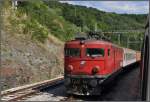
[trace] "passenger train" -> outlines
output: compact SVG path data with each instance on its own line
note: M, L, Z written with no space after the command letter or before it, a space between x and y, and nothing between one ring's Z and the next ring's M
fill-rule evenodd
M65 84L67 91L68 94L85 95L100 95L102 90L101 88L101 84L105 82L105 80L125 67L132 64L140 61L140 52L126 48L121 47L108 41L96 39L88 39L80 38L82 39L77 39L69 41L65 43L64 52L65 50L64 62L65 60L64 67L64 72Z

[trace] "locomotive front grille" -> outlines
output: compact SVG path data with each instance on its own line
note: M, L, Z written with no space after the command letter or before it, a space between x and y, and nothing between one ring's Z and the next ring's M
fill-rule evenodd
M79 84L88 84L88 81L90 80L81 79L77 78L73 78L72 80L71 78L71 83L74 84L78 85Z

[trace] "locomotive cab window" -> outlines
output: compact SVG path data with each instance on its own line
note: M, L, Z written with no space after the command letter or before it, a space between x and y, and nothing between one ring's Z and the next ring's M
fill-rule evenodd
M80 49L78 48L65 48L65 56L74 57L79 57L80 55Z
M95 57L101 57L102 56L103 58L104 54L104 49L100 48L87 48L86 51L86 56L92 57L90 56Z

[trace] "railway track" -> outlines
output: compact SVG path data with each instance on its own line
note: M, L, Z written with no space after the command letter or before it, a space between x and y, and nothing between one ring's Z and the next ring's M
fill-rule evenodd
M136 101L140 100L138 95L139 83L139 66L132 66L131 68L130 66L127 70L123 70L113 81L114 82L109 83L109 85L105 87L104 91L103 91L101 96L83 96L71 95L67 95L66 92L64 84L58 85L52 88L52 87L47 88L44 90L43 90L41 94L33 96L33 97L28 98L25 100L23 101L70 101L105 101Z
M32 84L19 87L10 89L8 90L2 91L1 94L2 98L0 99L3 101L10 101L8 102L14 101L21 100L21 99L26 97L29 96L40 93L41 90L43 90L48 87L52 87L56 85L64 83L63 82L63 78L62 76L60 77L49 80L47 80L40 82Z
M118 75L118 77L111 83L107 86L106 86L104 91L101 96L83 96L67 95L66 92L65 87L63 83L63 77L56 78L51 80L46 80L48 81L41 82L34 84L21 87L9 90L3 91L2 94L2 100L5 101L14 101L18 100L29 101L109 101L107 100L116 101L124 101L128 100L132 101L139 100L138 97L137 92L138 94L138 83L139 67L135 66L131 66L126 70L125 70Z

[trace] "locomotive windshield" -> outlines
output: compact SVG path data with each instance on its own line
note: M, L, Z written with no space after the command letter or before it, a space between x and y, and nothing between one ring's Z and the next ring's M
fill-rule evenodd
M104 54L104 49L100 48L87 48L86 51L86 56L95 56L93 57L102 56L103 58Z
M80 49L78 48L66 48L65 51L65 56L74 57L79 57L80 55Z

